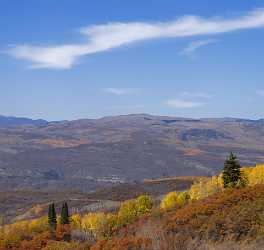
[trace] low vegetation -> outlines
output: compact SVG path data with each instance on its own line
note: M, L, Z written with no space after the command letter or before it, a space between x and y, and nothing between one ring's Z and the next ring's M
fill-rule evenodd
M103 211L93 213L69 215L68 204L64 202L59 213L54 204L50 204L47 216L36 219L18 222L2 226L0 232L0 250L8 249L21 250L55 249L82 250L159 250L192 249L258 249L259 244L264 240L264 165L242 169L234 154L230 154L225 163L223 171L220 175L209 178L201 178L186 191L178 192L170 192L165 195L159 204L150 195L141 195L136 198L122 202L118 210L112 213Z
M263 249L264 225L264 185L257 185L257 186L240 189L225 190L224 192L216 194L205 199L199 200L173 211L163 213L157 217L153 215L141 219L127 227L125 233L121 232L110 240L104 241L100 241L91 249L95 250L108 250L112 249L119 250L137 249L154 250L199 249Z

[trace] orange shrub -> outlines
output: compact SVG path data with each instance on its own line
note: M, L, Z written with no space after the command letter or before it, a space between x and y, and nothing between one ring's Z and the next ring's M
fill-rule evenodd
M20 246L19 249L24 250L22 249L29 250L38 250L44 248L47 244L47 243L50 239L50 233L48 232L43 232L45 233L41 233L35 236L30 240L24 240L22 241Z
M91 250L138 250L142 249L147 250L153 250L151 246L151 240L149 239L133 237L129 236L131 237L115 238L113 240L103 241L98 242L96 245L91 247Z

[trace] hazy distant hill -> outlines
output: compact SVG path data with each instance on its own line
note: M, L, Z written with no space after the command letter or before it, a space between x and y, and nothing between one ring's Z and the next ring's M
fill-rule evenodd
M12 127L17 126L30 125L39 126L46 125L49 123L46 121L41 119L35 120L34 120L27 118L23 118L13 117L1 116L0 114L0 127Z
M0 188L5 189L18 189L31 187L40 189L71 188L81 188L89 192L97 186L127 181L135 181L154 177L180 175L209 175L217 173L222 167L225 158L229 151L233 151L237 154L243 165L252 165L258 162L264 162L264 120L255 120L233 119L228 118L220 119L190 119L139 114L122 116L109 117L98 119L84 119L80 120L45 123L45 121L35 124L38 126L21 126L0 128Z

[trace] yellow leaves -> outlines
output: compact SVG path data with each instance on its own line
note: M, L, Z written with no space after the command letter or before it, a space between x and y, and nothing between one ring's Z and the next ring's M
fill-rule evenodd
M188 203L190 199L190 197L189 193L185 191L186 192L183 192L179 193L178 197L177 198L177 202L180 206L184 205Z
M177 204L178 206L177 200L178 196L177 198L177 193L175 192L171 192L167 194L162 200L160 206L161 209L166 211L176 208Z
M150 212L153 206L153 202L150 196L144 195L139 196L136 200L136 205L137 215L145 214Z
M95 238L102 238L109 237L113 232L117 226L117 216L113 214L108 214L100 212L96 213L91 213L87 214L82 218L81 219L81 229L85 231L93 234Z
M32 237L32 236L45 231L48 230L48 221L47 217L43 217L41 218L28 221L22 221L16 222L12 224L4 226L1 231L0 238L0 248L8 249L14 247L18 247L23 239Z
M208 181L201 181L192 185L189 191L190 196L191 200L197 200L208 197L209 196L223 189L223 184L221 180L221 177L215 176Z
M254 167L247 167L241 168L242 180L245 183L250 186L251 186L259 184L264 184L264 164L258 164Z
M109 213L107 214L106 215L106 219L107 223L106 224L103 232L103 236L109 238L107 237L111 237L113 233L118 227L118 219L117 215Z
M81 227L81 216L78 214L73 214L70 219L70 222L73 228L75 228L80 229Z
M160 204L160 209L165 211L169 211L178 207L184 205L188 203L190 199L190 196L188 192L182 192L177 195L177 193L175 192L170 192L163 198Z
M99 229L106 221L106 217L104 213L90 213L86 215L82 218L81 225L83 230L84 229L86 231L95 231Z
M264 165L257 165L256 167L252 168L250 172L248 174L248 184L252 186L253 185L260 184L264 184Z
M196 200L204 198L209 196L223 189L223 184L221 174L218 176L214 176L208 181L201 181L192 185L189 191L190 197L191 195L191 200ZM258 184L264 184L264 164L259 164L254 167L249 167L241 168L241 174L242 178L241 183L241 187L248 185L252 186Z
M42 218L31 220L28 224L28 228L30 232L39 233L45 231L49 229L48 220L48 218L46 217L42 217Z
M136 199L127 201L122 204L119 210L118 215L119 224L124 225L125 225L131 222L136 218L139 216L150 212L152 208L153 204L152 198L146 195L141 195L143 196L140 196Z
M137 207L136 200L130 200L123 203L122 204L119 210L118 214L118 218L119 224L124 225L128 224L129 223L134 220L137 216Z
M131 222L139 216L150 212L153 205L152 199L148 196L143 195L135 199L127 201L122 203L117 215L109 213L104 213L100 212L96 213L91 213L84 215L81 219L81 217L77 215L73 215L71 219L73 226L78 228L78 224L82 230L93 233L94 237L99 238L106 238L111 236L115 230L119 227L127 224Z
M241 172L242 172L246 175L248 176L255 167L243 167L242 169L241 167Z

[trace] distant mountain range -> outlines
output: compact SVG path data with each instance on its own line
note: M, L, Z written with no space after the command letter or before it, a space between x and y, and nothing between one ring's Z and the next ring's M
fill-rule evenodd
M26 125L41 126L46 125L49 123L46 121L41 119L35 120L29 119L29 118L11 117L4 116L0 115L0 127L7 127L22 126Z
M44 120L33 120L25 118L0 117L0 189L27 189L31 188L43 190L68 189L81 189L85 191L90 191L101 185L112 185L113 183L138 181L147 178L164 176L203 175L210 175L218 173L221 169L226 155L231 151L235 152L243 165L253 165L259 162L264 162L264 120L255 120L228 118L216 119L195 119L140 114L136 115L130 115L107 117L99 119L85 119L69 121L48 122Z

